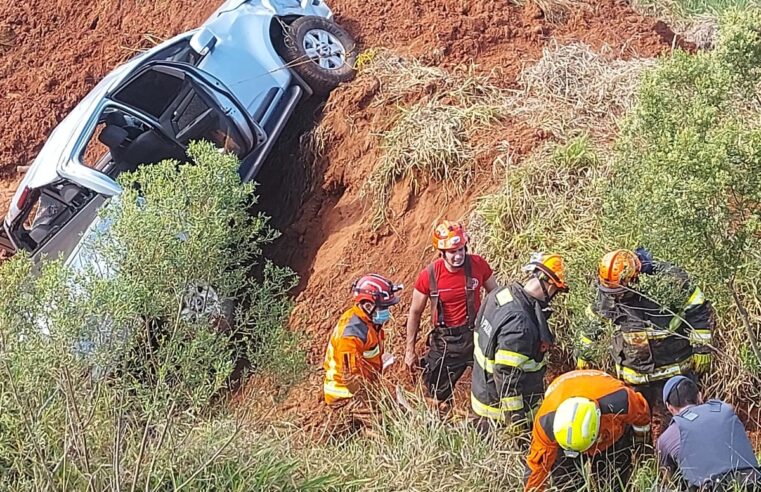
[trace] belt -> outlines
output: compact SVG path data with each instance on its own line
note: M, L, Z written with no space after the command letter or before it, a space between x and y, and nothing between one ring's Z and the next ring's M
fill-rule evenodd
M436 327L433 331L436 333L446 336L458 335L467 332L472 332L473 330L471 327L467 325L463 325L455 327Z

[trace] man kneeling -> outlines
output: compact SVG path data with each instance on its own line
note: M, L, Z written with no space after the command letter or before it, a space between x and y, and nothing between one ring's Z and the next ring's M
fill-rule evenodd
M761 490L761 474L749 439L741 422L730 405L719 400L703 401L695 382L684 376L676 376L668 380L663 390L663 399L669 411L674 417L670 425L657 441L660 464L671 473L678 471L690 491L727 491L741 490L752 491Z

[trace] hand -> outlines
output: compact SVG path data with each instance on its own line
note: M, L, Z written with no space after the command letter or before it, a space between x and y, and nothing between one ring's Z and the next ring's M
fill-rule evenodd
M413 377L416 375L419 369L419 361L414 347L408 347L405 353L405 358L404 362L409 374Z
M695 353L692 357L693 368L697 373L702 374L707 373L710 369L712 358L712 354L699 353Z

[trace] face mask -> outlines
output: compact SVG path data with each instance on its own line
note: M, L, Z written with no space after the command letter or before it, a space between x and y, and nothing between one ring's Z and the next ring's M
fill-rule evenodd
M373 315L372 321L376 324L383 324L387 322L391 317L390 312L388 308L384 309L376 309Z

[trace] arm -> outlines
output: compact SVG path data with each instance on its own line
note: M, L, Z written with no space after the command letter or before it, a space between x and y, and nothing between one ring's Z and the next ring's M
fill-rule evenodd
M422 314L428 301L428 296L414 288L406 326L406 340L405 365L411 370L415 368L418 362L415 347Z
M715 324L715 314L711 303L705 299L701 290L696 288L688 300L687 304L684 311L684 319L688 328L690 340L693 350L693 362L696 372L701 373L707 372L710 368L712 351L711 346L713 342L712 337Z
M664 471L665 475L669 477L677 471L677 467L680 444L680 435L678 426L673 424L668 427L658 439L656 446L658 461L660 469Z
M596 300L586 308L585 313L586 320L580 332L576 341L577 359L577 369L583 369L590 368L591 362L596 359L599 352L598 342L601 337L609 326L611 322L607 316L613 316L612 311L614 304L612 299L598 291Z
M487 294L493 291L497 286L497 282L495 277L492 273L484 283L484 288Z
M495 361L493 375L496 387L500 397L501 408L506 417L506 421L516 423L525 418L526 412L523 399L524 390L523 385L526 375L524 371L525 365L536 362L528 356L533 352L532 345L539 342L531 335L532 324L525 315L515 314L503 322L499 329L495 354Z
M628 396L628 401L629 407L627 412L623 417L623 422L632 425L635 434L643 435L649 433L650 429L650 411L649 406L642 394L628 387L627 386Z
M365 363L362 353L362 341L355 337L342 337L337 344L335 356L338 367L338 372L340 376L340 380L349 390L353 395L360 389L367 372L367 368L363 367Z
M551 442L546 437L538 422L535 422L530 450L526 461L525 492L544 492L546 483L556 459L558 451L558 447L556 443Z

